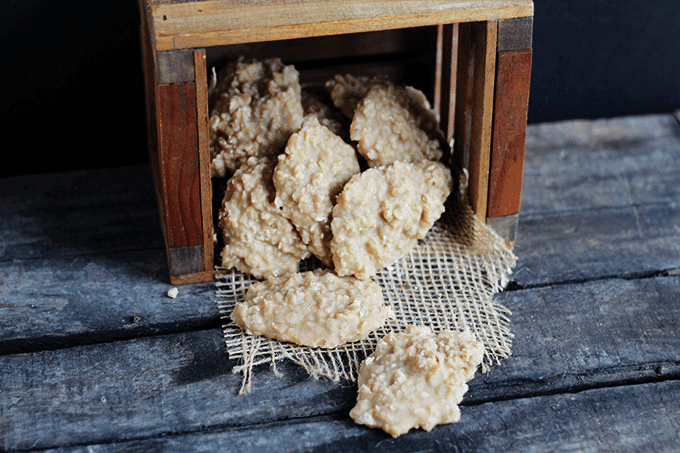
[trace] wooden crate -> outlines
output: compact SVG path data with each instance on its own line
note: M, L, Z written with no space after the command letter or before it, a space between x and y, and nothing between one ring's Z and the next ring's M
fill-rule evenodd
M387 73L395 82L412 84L429 95L448 139L454 139L454 158L469 171L469 195L474 211L512 244L520 207L532 49L533 4L531 0L359 0L337 1L311 0L238 0L232 1L140 0L142 44L147 98L150 154L167 252L171 283L176 284L211 280L214 273L213 219L208 136L208 76L212 66L242 53L258 57L280 57L286 64L295 63L303 82L314 83L338 73L367 74Z

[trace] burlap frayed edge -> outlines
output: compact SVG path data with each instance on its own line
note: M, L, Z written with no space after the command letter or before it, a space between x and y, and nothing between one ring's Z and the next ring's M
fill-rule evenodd
M253 367L268 362L277 376L276 362L285 358L301 366L315 379L325 377L334 380L356 381L360 363L375 350L380 339L389 333L400 331L411 325L427 325L437 332L447 329L472 332L486 347L481 369L485 372L511 354L512 334L509 327L511 311L493 299L495 294L501 291L508 282L517 258L494 231L477 219L463 194L452 194L447 202L446 212L421 242L409 253L393 264L379 271L373 279L380 284L387 304L391 306L395 314L384 327L372 333L365 339L329 350L311 348L246 334L232 322L231 316L234 306L241 301L249 285L258 280L237 271L218 268L217 292L218 304L224 323L223 327L224 338L230 358L240 360L232 372L244 374L240 393L251 391ZM314 262L302 263L300 271L312 270Z

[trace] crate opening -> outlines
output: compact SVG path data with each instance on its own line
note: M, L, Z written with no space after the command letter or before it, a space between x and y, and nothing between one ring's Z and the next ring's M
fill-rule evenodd
M300 75L300 83L303 89L325 96L330 101L324 87L325 82L337 75L368 76L387 76L390 81L399 86L411 86L422 91L431 105L434 100L437 39L437 26L428 26L392 30L298 39L211 47L206 49L207 87L211 87L211 80L224 66L242 56L258 60L278 58L286 65L293 65ZM222 265L221 252L224 246L221 230L218 226L218 215L229 177L212 177L212 207L215 244L214 254L216 266ZM214 104L213 98L208 107L212 111Z

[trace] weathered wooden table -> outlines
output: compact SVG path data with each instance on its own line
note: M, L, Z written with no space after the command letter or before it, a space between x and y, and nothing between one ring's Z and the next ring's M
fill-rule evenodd
M0 182L0 450L69 452L166 451L679 451L680 435L680 128L673 114L529 126L522 210L516 246L519 261L509 288L497 296L512 312L513 356L471 382L459 423L437 427L430 433L417 430L394 440L381 431L355 425L347 415L355 400L356 387L348 382L314 381L293 364L280 363L278 378L267 366L255 370L252 393L239 397L240 375L234 375L223 344L214 283L183 285L176 300L168 298L166 259L150 173L146 167L13 177Z

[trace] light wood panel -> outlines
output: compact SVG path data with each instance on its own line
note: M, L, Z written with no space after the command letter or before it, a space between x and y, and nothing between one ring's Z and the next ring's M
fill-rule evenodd
M202 216L202 222L204 266L204 270L210 273L214 268L213 221L211 176L208 123L209 119L209 108L208 104L206 54L205 50L194 51L194 71L196 75L196 104L199 172L200 200Z
M436 62L435 73L435 82L433 107L439 118L442 131L444 132L447 144L454 136L455 113L456 97L458 56L459 33L459 24L438 25Z
M301 1L292 3L284 1L228 2L222 0L199 2L149 2L154 28L156 50L163 50L276 40L361 32L450 23L480 21L533 16L533 2L529 0L438 0L422 1L418 0L340 1Z

